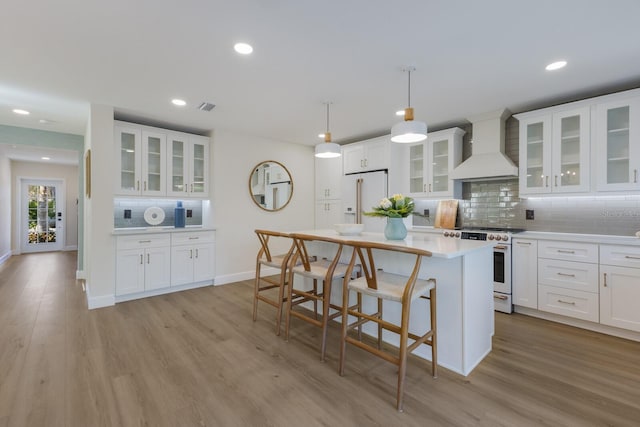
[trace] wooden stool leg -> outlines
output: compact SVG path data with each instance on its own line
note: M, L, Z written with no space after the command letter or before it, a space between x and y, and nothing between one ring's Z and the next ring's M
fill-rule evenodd
M430 318L432 334L431 340L432 360L432 374L433 378L437 378L437 337L436 304L436 287L430 290Z
M357 295L357 310L358 312L362 312L362 294L358 292ZM359 324L358 327L358 340L362 341L362 324Z
M281 326L282 314L284 302L284 289L286 285L286 269L281 271L280 278L280 282L278 293L278 302L276 314L276 335L280 336Z
M287 300L286 305L285 328L285 340L288 341L289 339L290 322L291 316L292 305L294 278L293 271L291 270L288 277L287 284Z
M383 331L382 324L378 322L377 324L378 328L378 339L377 348L380 350L382 346L382 333ZM383 303L382 299L378 298L377 305L377 311L378 315L377 315L379 319L382 319L382 312L383 306L382 308Z
M315 320L319 319L318 318L318 312L317 305L318 301L319 300L315 299L313 301L314 308ZM318 294L317 279L313 279L313 284L314 293L317 297Z
M323 288L322 307L323 311L322 326L321 358L320 359L323 363L325 360L326 346L326 342L328 326L328 321L330 304L331 288L332 284L330 279L323 281Z
M260 282L260 267L261 267L260 263L256 263L256 274L254 286L254 291L253 312L253 321L257 321L258 299L259 290Z

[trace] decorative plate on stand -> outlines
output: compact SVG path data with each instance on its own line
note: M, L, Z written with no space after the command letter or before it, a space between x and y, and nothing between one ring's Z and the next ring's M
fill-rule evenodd
M150 207L145 210L144 215L144 219L148 224L153 226L161 224L165 218L165 214L164 210L158 207Z

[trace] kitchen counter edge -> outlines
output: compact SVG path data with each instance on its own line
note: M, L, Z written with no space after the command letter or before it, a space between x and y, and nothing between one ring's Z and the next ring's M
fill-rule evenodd
M113 230L111 234L115 236L134 235L155 234L174 233L195 232L214 231L217 229L213 227L187 227L183 228L167 227L159 227L157 228L150 227L146 228L131 228L119 229Z

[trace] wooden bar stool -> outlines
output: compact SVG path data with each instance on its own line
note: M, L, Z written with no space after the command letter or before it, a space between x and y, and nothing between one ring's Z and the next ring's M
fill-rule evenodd
M325 237L295 233L291 235L295 243L296 250L291 263L298 263L290 269L288 283L289 281L285 327L285 339L289 340L290 322L291 316L301 319L322 328L321 361L325 361L327 329L329 320L341 316L343 307L330 303L332 280L344 278L348 266L339 262L343 247L343 242L329 237ZM335 254L332 259L323 258L312 263L312 258L308 255L306 243L310 241L323 242L335 245ZM299 275L313 280L313 288L309 290L294 287L294 275ZM311 300L314 304L314 312L313 317L306 312L293 309L298 305ZM318 320L317 305L320 301L322 305L322 317ZM318 291L318 281L322 281L322 290ZM338 311L330 314L331 308Z
M257 321L258 301L262 301L276 307L276 335L280 335L280 326L285 298L285 289L287 282L289 263L295 249L295 243L288 233L258 229L255 230L261 245L256 258L256 271L254 287L253 316L253 320ZM269 276L262 277L262 266L273 268L278 270L278 275L277 280ZM289 248L286 252L276 255L272 254L272 249L276 247ZM275 288L278 289L277 298L272 297L273 292L265 292Z
M355 248L346 273L348 278L358 259L364 275L354 280L344 279L342 318L342 332L340 352L339 374L343 376L346 356L346 343L350 343L398 366L397 405L398 411L402 411L407 355L421 344L431 345L432 354L432 376L437 378L436 298L435 279L422 280L418 278L422 257L431 257L430 252L414 248L369 242L351 241L344 243ZM374 255L383 251L403 253L415 257L415 262L409 276L387 273L381 270L377 270L374 261ZM409 332L409 323L411 303L419 298L429 299L430 319L429 330L422 336ZM377 347L362 341L361 337L355 338L349 335L347 331L371 321L375 322L378 328ZM400 326L382 319L383 300L398 302L402 306ZM399 334L400 338L399 350L395 352L383 350L381 343L383 329ZM377 313L363 313L361 295L377 298ZM348 301L350 291L357 292L358 302L356 306L350 307L343 302ZM349 316L356 316L356 321L348 325ZM414 341L409 344L409 339Z

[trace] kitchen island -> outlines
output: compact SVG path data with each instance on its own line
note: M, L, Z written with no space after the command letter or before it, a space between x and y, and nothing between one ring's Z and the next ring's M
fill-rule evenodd
M493 242L449 239L439 235L411 233L403 240L397 241L386 240L381 233L363 233L353 236L342 236L333 230L306 230L299 233L329 237L344 241L355 240L418 248L432 252L432 257L423 259L419 277L425 279L431 277L437 278L437 305L438 365L467 376L491 350L491 341L494 331L493 282ZM377 260L377 267L389 272L408 275L413 263L396 253ZM428 305L417 301L412 308L410 324L411 331L421 335L428 329L429 319ZM384 318L397 323L400 317L400 303L385 301ZM321 256L334 256L330 244L314 241L309 247L310 254ZM340 304L342 296L341 281L335 280L330 301ZM399 340L397 335L384 331L383 340L397 347ZM430 349L426 346L420 346L412 353L430 360ZM340 262L348 262L352 251L346 246ZM365 308L375 311L375 300L365 298ZM365 333L376 336L376 325L365 325Z

